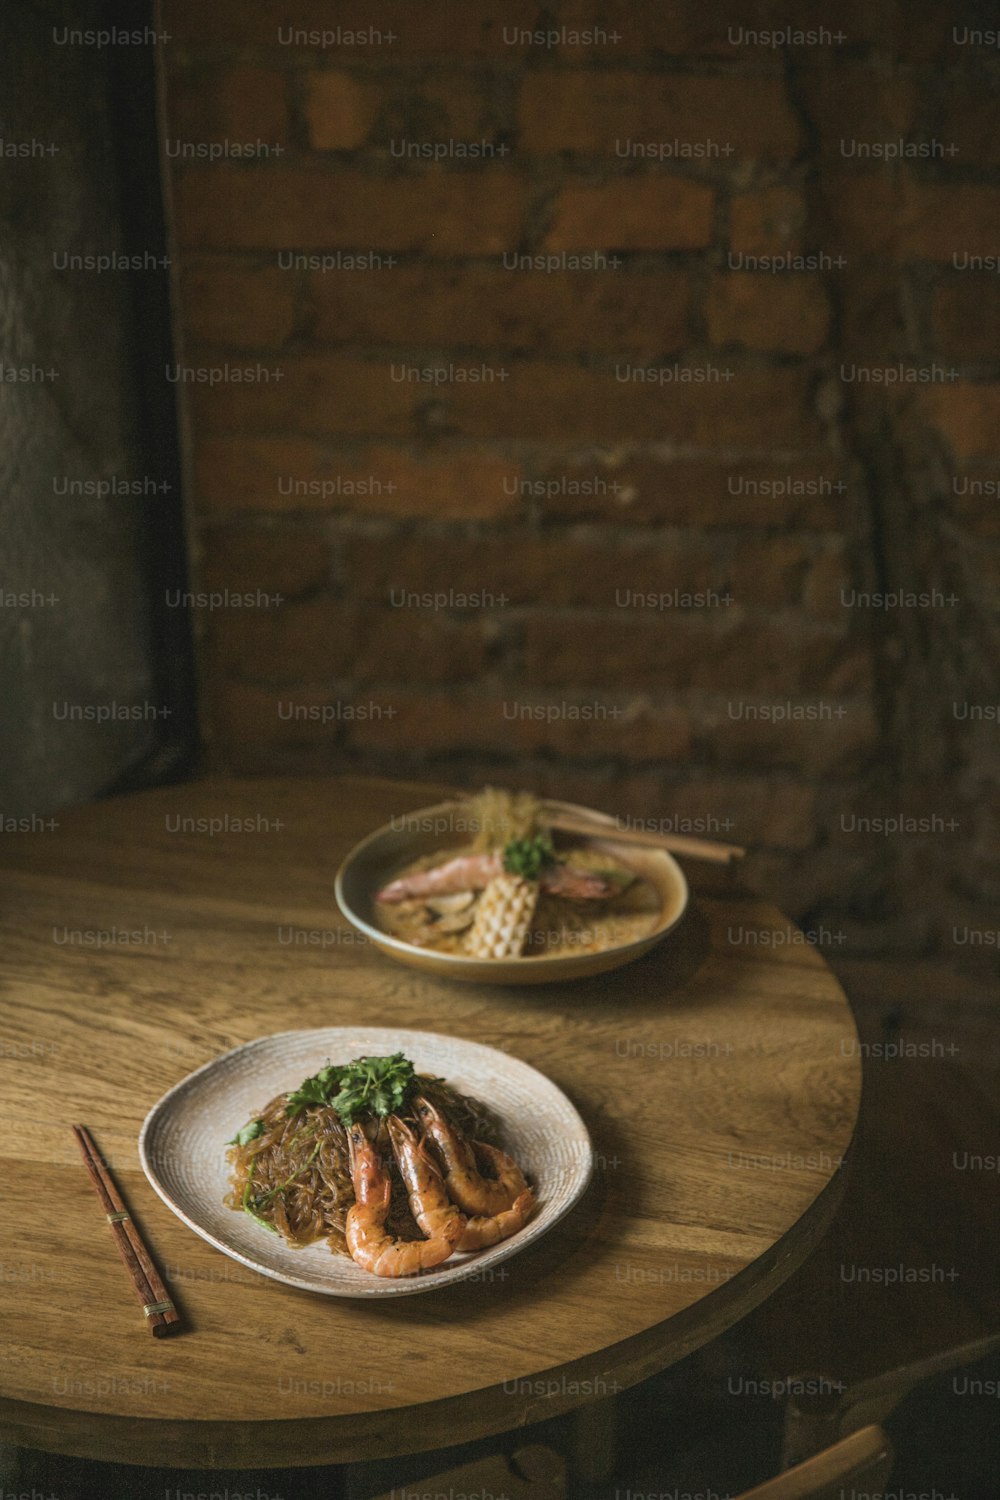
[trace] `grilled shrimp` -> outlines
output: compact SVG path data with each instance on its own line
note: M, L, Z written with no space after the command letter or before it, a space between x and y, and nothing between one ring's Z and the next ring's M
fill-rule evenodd
M401 877L391 882L377 893L376 900L390 904L413 898L421 898L468 890L484 890L495 879L505 873L503 853L498 850L490 853L459 856L433 868ZM600 873L576 868L556 861L542 865L539 875L539 883L543 891L575 900L594 900L605 899L614 894L617 888L615 882Z
M466 1218L450 1199L440 1171L430 1159L423 1142L419 1142L406 1124L395 1117L388 1117L387 1124L399 1169L408 1189L411 1209L423 1232L428 1235L440 1234L443 1228L457 1220L462 1230L456 1249L462 1251L472 1251L491 1246L509 1237L525 1224L534 1205L534 1195L527 1185L511 1205L494 1214L477 1214Z
M417 1274L434 1268L449 1258L455 1249L464 1227L464 1221L457 1215L439 1226L432 1237L410 1242L396 1240L385 1230L391 1195L391 1183L374 1147L358 1123L350 1127L348 1134L351 1173L356 1199L348 1212L345 1231L348 1248L354 1261L365 1269L379 1276L398 1277Z
M422 1232L430 1239L449 1235L456 1221L460 1232L465 1227L465 1217L448 1196L440 1171L431 1159L410 1127L396 1116L388 1116L386 1122L396 1162L408 1192L411 1211Z
M535 1203L534 1192L527 1187L516 1199L511 1207L491 1216L476 1215L468 1218L457 1248L461 1251L472 1251L491 1246L511 1236L527 1222Z
M516 1163L504 1152L483 1142L471 1143L422 1095L414 1098L414 1107L428 1137L433 1141L443 1165L445 1185L451 1198L467 1215L492 1216L509 1209L530 1188ZM478 1169L477 1155L491 1163L497 1175L495 1180L485 1178Z

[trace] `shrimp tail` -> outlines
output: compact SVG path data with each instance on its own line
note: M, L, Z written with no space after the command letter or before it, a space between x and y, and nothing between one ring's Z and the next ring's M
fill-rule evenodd
M530 1216L535 1204L535 1194L527 1187L516 1199L511 1207L495 1215L469 1217L457 1246L460 1251L472 1251L494 1245L508 1238L522 1228Z

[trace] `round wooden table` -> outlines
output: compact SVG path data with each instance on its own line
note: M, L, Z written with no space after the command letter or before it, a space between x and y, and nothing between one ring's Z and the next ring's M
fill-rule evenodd
M420 1451L518 1427L608 1396L671 1364L744 1316L791 1274L824 1230L838 1203L862 1084L852 1013L820 955L772 908L740 892L733 878L688 864L696 895L683 926L643 960L610 974L560 987L466 987L401 968L351 931L333 904L333 874L349 847L378 824L440 798L443 788L352 778L334 780L198 781L59 813L56 827L7 835L0 860L4 986L0 1019L3 1192L0 1321L5 1331L0 1436L11 1442L75 1456L201 1468L332 1463ZM583 1202L547 1237L495 1270L494 1277L377 1305L308 1295L252 1273L195 1237L156 1197L139 1168L136 1137L147 1108L186 1073L238 1043L278 1030L364 1022L435 1029L507 1049L547 1073L578 1106L594 1138L597 1171ZM158 1340L147 1331L69 1129L75 1120L91 1127L183 1313L183 1330Z

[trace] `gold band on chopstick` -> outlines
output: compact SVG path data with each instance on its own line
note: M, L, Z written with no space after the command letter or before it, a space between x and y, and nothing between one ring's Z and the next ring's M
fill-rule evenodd
M126 1211L122 1210L107 1214L106 1217L109 1224L115 1224L123 1222L130 1219L130 1214Z
M166 1300L143 1305L143 1311L144 1317L149 1317L155 1314L164 1313L174 1310L174 1303L170 1300Z

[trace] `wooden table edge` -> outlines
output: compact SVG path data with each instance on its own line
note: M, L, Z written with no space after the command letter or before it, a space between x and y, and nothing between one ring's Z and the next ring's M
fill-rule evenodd
M252 1453L256 1467L290 1468L351 1463L424 1452L515 1430L619 1393L674 1364L725 1331L776 1291L803 1263L830 1226L845 1192L853 1154L849 1145L841 1165L811 1205L773 1248L692 1307L595 1355L535 1373L518 1384L532 1386L531 1391L510 1393L496 1385L402 1409L276 1420L206 1421L135 1417L50 1406L0 1397L0 1441L77 1458L105 1461L112 1453L116 1462L187 1469L240 1469ZM497 1421L499 1394L509 1403L508 1420ZM542 1384L562 1387L553 1392L539 1392ZM714 1315L705 1319L706 1304ZM731 1317L734 1300L740 1309Z

